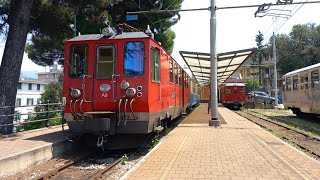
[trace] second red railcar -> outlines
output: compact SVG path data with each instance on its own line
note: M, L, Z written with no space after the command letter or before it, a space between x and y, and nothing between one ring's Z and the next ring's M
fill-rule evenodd
M246 85L243 83L224 83L220 89L220 100L223 104L225 106L229 108L239 109L240 108L243 106L246 100Z

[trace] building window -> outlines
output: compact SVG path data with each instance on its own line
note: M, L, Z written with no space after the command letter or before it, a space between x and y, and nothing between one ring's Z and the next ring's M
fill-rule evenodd
M87 62L88 60L88 45L84 44L78 44L76 45L72 45L70 49L70 54L69 61L67 61L68 67L68 73L70 77L81 77L85 74L87 74L88 68ZM49 78L48 74L47 77L48 78Z
M14 121L17 122L19 122L21 119L20 113L21 115L21 113L17 111L15 111Z
M286 91L291 91L291 77L287 77L286 80Z
M37 89L39 92L40 88L40 84L37 84Z
M33 105L33 98L27 98L27 105Z
M151 48L151 78L153 82L158 82L156 83L160 82L160 50L156 48L152 47Z
M319 71L317 70L313 71L311 73L311 88L313 88L317 85L318 87L319 83Z
M128 42L125 44L124 53L124 73L126 77L142 76L144 72L144 57L145 59L144 52L144 43L142 42Z
M294 75L296 76L293 76L293 90L298 90L298 75Z
M18 88L17 86L18 90L22 90L22 84L20 83L18 83Z
M16 101L16 106L21 106L21 98L17 98Z
M169 61L169 72L170 82L173 83L173 61L171 58Z
M111 79L113 74L114 74L114 68L115 52L115 48L112 46L99 46L97 49L97 62L96 67L97 65L96 72L96 77L99 79Z
M32 90L32 84L29 83L28 86L28 90Z

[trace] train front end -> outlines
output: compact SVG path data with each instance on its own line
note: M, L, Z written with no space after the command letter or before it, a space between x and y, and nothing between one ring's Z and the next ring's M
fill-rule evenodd
M153 125L149 120L149 111L147 98L149 74L145 69L148 69L148 63L147 59L149 52L146 47L149 42L150 37L141 32L134 32L132 33L126 33L106 38L99 34L78 36L68 41L65 46L64 81L63 87L64 117L71 131L80 134L89 134L98 136L97 144L102 145L103 141L109 136L131 134L147 134L153 131Z

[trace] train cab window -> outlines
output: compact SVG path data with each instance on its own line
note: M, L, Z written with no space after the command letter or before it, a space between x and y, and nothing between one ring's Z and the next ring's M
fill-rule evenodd
M311 73L311 88L315 88L314 87L319 85L319 71L317 70L313 71Z
M124 75L127 77L142 76L144 72L144 43L142 42L126 42L124 48Z
M226 94L231 94L231 89L232 88L228 87L226 89Z
M81 77L84 75L86 75L88 72L88 45L84 44L78 44L76 45L72 45L70 49L70 54L68 62L67 60L68 68L68 72L69 76L74 78Z
M298 90L298 75L294 75L296 76L293 76L293 90L295 90L293 91Z
M238 94L238 87L234 87L234 94Z
M300 75L300 89L304 89L304 76L302 75Z
M96 73L96 77L99 79L105 79L112 78L112 76L114 73L114 69L115 51L115 47L113 46L99 46L97 49Z
M245 94L245 87L240 87L240 94Z
M304 77L305 90L306 89L308 89L308 75L307 73Z
M175 63L175 84L178 84L178 65L179 64Z
M156 48L152 47L151 48L151 76L152 82L158 82L156 83L160 82L160 50Z
M291 91L291 77L287 77L286 80L286 91Z
M169 61L169 73L170 83L173 83L173 73L174 75L173 70L173 61L171 58Z

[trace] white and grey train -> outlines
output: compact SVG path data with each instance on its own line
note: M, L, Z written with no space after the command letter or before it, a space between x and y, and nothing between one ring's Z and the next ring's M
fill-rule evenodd
M320 90L319 77L320 63L309 66L288 73L283 76L284 80L283 85L283 103L285 107L292 110L295 115L299 116L303 116L306 114L320 114Z

